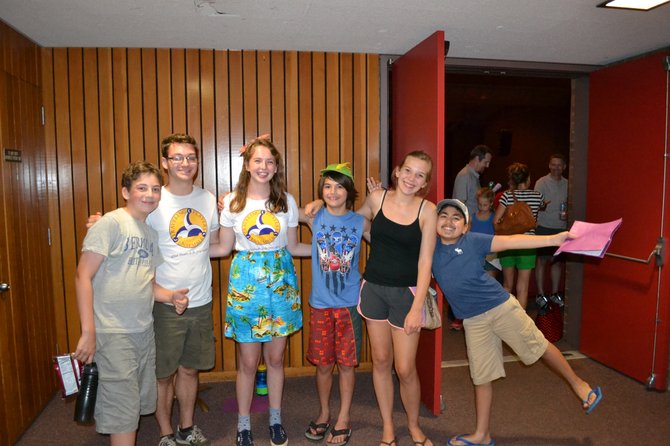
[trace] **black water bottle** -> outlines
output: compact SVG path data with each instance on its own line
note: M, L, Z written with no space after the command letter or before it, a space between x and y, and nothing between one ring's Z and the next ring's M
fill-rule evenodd
M94 413L98 383L98 369L96 363L85 364L82 374L80 386L76 401L74 420L79 423L84 424L90 424L94 422Z

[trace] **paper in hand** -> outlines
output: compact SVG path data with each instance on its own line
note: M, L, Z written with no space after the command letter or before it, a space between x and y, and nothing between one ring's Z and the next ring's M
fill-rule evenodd
M564 252L579 254L603 258L615 232L620 226L622 222L621 217L620 219L605 223L590 223L579 221L575 221L569 231L569 232L577 237L573 239L569 239L562 243L556 251L554 255Z

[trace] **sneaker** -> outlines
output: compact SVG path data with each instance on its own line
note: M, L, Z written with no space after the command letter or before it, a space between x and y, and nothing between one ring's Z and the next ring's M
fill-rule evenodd
M177 442L176 444L174 433L169 435L161 436L158 446L177 446Z
M273 446L283 446L288 445L288 440L286 432L281 424L275 424L269 427L270 432L271 444Z
M246 430L238 431L236 441L236 446L254 446L254 443L251 431L244 429Z
M549 300L554 303L558 305L559 307L563 307L564 305L564 300L562 296L558 293L553 293L549 296Z
M549 300L545 294L540 293L536 296L535 301L539 310L540 314L545 314L549 304Z
M176 443L180 445L199 446L206 446L210 445L210 441L204 436L202 432L197 426L198 425L193 425L192 427L183 431L178 428L175 437Z
M462 319L453 319L450 323L450 328L451 330L460 331L464 328L463 327Z

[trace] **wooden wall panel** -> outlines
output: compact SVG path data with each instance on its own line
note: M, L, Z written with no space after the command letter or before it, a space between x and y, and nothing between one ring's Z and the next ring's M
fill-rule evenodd
M57 339L48 237L47 162L41 118L42 94L40 73L41 60L38 46L0 21L0 150L3 154L0 158L0 281L10 285L10 289L0 295L0 425L0 446L13 444L53 396L56 383L50 358L56 351ZM17 151L18 159L6 157L6 149Z
M230 191L237 181L242 166L238 148L259 134L268 133L285 159L288 190L302 206L315 198L319 170L330 162L349 161L354 169L360 204L365 194L365 177L379 175L379 63L376 55L269 51L189 50L175 49L70 49L43 49L48 159L50 183L56 185L52 192L56 204L49 213L54 234L53 271L56 311L59 316L58 338L64 349L74 349L80 333L73 284L74 274L86 216L95 211L107 212L121 205L118 176L128 163L142 158L158 163L160 139L173 132L188 132L195 137L201 150L201 166L197 182L217 195ZM213 261L214 327L217 344L216 364L210 378L233 377L236 369L235 343L222 337L230 258ZM312 369L304 358L309 331L307 326L290 338L286 358L287 374L311 373ZM311 286L310 259L296 260L304 306L305 325L309 319L307 300ZM301 229L301 240L308 242L312 238L308 229ZM366 348L363 362L369 361Z
M143 143L145 154L145 159L159 166L160 156L160 150L159 148L160 136L158 132L157 87L157 70L156 49L143 49L141 52L142 99L143 125Z
M83 51L83 99L84 114L85 142L84 148L87 160L88 209L100 210L103 206L102 187L102 165L100 145L100 130L98 105L99 101L98 92L97 54L95 49L86 47Z

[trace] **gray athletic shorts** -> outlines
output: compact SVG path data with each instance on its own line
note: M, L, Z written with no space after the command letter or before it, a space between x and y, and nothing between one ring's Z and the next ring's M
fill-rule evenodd
M157 390L155 370L155 344L153 327L141 333L96 333L96 352L94 357L99 373L99 381L95 409L96 431L105 434L133 432L137 430L140 415L150 414L156 411Z
M388 321L391 326L401 329L403 328L405 319L411 308L414 299L414 295L409 287L398 287L384 286L371 283L364 280L361 287L358 310L362 317L368 320L383 321Z
M156 378L161 379L166 378L174 374L179 366L200 370L207 370L213 368L215 364L215 339L213 333L212 306L211 302L206 305L194 308L189 308L181 315L177 314L173 306L155 302L153 313L154 317L154 329L156 336Z

